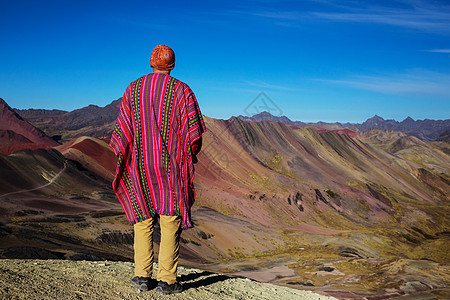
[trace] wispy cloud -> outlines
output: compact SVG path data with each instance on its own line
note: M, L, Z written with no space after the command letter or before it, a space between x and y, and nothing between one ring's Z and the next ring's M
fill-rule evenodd
M257 80L253 80L255 81L245 81L246 84L252 86L259 87L259 88L276 90L287 91L302 91L299 89L287 86L276 85L270 84L266 82Z
M426 52L439 53L446 53L450 54L450 49L432 49L430 50L426 50Z
M375 23L403 27L412 28L430 31L450 32L450 12L440 12L429 10L419 10L415 9L411 10L377 9L369 11L352 12L346 13L332 13L314 12L313 15L319 18L337 21L347 22L370 23Z
M450 5L441 4L440 2L428 1L405 0L401 1L392 1L390 6L373 5L371 1L366 2L362 1L354 2L356 1L320 1L326 9L316 10L312 9L306 10L289 10L268 11L251 12L255 16L273 19L283 22L279 24L295 23L307 20L326 20L340 22L367 23L383 24L393 26L445 33L450 33Z
M366 90L387 94L404 95L436 97L446 99L450 99L450 75L441 73L433 72L425 70L415 70L401 74L389 75L384 76L376 75L359 75L343 79L317 79L320 81Z

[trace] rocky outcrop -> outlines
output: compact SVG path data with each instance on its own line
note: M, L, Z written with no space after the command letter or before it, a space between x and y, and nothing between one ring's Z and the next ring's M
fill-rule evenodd
M450 130L447 130L441 134L437 140L437 141L441 141L450 142Z

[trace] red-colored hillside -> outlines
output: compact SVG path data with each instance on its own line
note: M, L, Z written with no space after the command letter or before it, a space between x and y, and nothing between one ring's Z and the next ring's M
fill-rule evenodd
M115 172L117 162L117 158L108 144L101 140L90 137L80 137L55 148L67 158L77 161L87 169L96 174L108 180L112 180Z
M330 130L324 129L320 129L316 131L320 134L326 132L334 132L340 134L344 134L354 138L355 137L359 134L358 133L348 129Z
M32 148L32 149L53 147L58 145L58 143L52 139L43 132L26 121L15 112L12 109L4 100L0 98L0 153L7 155L21 149Z

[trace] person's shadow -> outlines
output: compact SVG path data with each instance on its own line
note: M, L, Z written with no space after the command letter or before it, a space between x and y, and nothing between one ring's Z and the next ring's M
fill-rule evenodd
M186 275L181 275L179 279L180 282L183 283L183 290L187 290L191 288L196 288L209 285L212 284L232 278L227 276L213 273L207 271L203 271L199 273L193 273ZM202 277L206 277L201 279L198 279Z

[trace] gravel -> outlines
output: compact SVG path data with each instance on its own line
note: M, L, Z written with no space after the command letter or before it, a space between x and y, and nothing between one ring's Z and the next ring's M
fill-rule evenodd
M2 259L0 263L0 299L7 299L200 299L309 299L320 300L337 298L325 296L309 291L304 291L258 282L245 278L234 278L197 269L189 269L179 266L178 273L179 280L186 289L180 294L165 296L157 294L153 291L141 292L132 287L129 282L133 275L134 264L129 262L90 261L50 260L18 259ZM156 278L157 265L155 263L153 278Z

